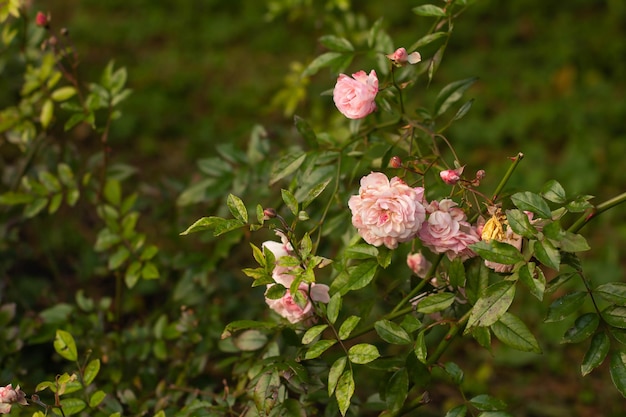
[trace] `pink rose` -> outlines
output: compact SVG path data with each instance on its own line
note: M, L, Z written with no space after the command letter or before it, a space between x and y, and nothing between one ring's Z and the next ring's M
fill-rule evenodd
M466 216L462 209L458 208L456 203L449 199L444 199L439 202L435 201L430 203L426 208L429 214L428 219L418 234L424 245L436 253L445 253L451 260L459 256L463 258L468 258L475 255L467 246L479 241L480 237L475 228L470 225L467 221Z
M46 27L49 23L49 17L40 11L36 13L35 21L36 25L42 27Z
M327 303L329 302L329 287L326 285L313 283L309 284L305 283L301 283L298 288L306 300L306 304L303 306L298 305L294 299L290 290L290 287L293 282L295 272L293 267L275 265L272 272L272 276L275 282L284 286L287 290L281 298L277 299L270 299L265 296L265 301L271 309L292 323L304 322L305 325L311 324L315 320L314 316L313 301ZM281 237L282 242L267 241L263 243L263 246L272 252L277 260L285 256L293 255L293 248L285 236L281 232L276 233ZM271 288L274 284L268 284L267 289Z
M410 54L408 54L405 48L401 47L396 50L393 54L386 55L386 57L393 61L397 66L403 66L407 63L411 64L415 64L421 61L421 56L418 52L414 52Z
M419 252L417 253L412 253L407 256L407 264L412 271L420 278L425 278L428 272L432 265L423 255L423 254Z
M425 219L425 209L422 203L424 199L424 189L420 187L414 188L410 187L399 178L395 177L389 180L384 173L374 172L361 179L359 194L350 197L348 204L352 214L352 223L357 229L359 234L366 242L375 246L384 245L391 249L395 249L399 243L409 241L415 238Z
M20 389L19 385L13 390L12 384L8 384L8 385L4 387L0 387L0 414L8 414L11 410L12 404L17 403L23 405L28 405L28 402L26 401L24 392Z
M353 119L358 119L363 118L374 111L376 108L375 99L378 92L378 81L376 73L373 69L368 76L363 70L353 74L351 78L344 74L340 74L337 80L333 93L333 98L336 106L341 113L348 118Z

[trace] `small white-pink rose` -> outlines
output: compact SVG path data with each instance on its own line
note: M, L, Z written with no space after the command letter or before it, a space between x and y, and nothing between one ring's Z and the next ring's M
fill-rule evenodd
M11 384L7 384L9 385L0 388L0 414L8 414L11 410L12 405L16 403L22 405L28 405L28 402L26 401L24 392L21 390L19 385L14 389Z
M452 170L453 169L445 170L440 172L440 177L446 184L451 185L455 185L461 178L462 172L463 174L464 167L462 167Z
M412 253L407 256L407 264L412 271L420 278L425 278L428 272L432 265L421 252L416 253Z
M392 62L398 66L403 66L407 63L411 64L415 64L421 61L421 55L417 52L413 52L409 55L404 47L399 47L394 53L386 55Z
M341 113L348 118L353 119L358 119L363 118L376 110L375 98L378 92L378 79L375 71L371 70L369 75L361 70L350 77L344 74L340 74L335 85L333 93L333 99L336 106Z
M303 323L307 325L311 324L315 319L314 313L315 313L312 302L317 302L328 303L330 298L329 295L329 289L328 285L312 283L310 284L302 283L298 286L298 290L306 301L304 305L299 305L291 292L290 288L294 280L295 268L276 264L272 271L272 277L277 284L281 284L287 289L285 293L281 298L275 299L271 299L266 296L265 300L268 306L277 313L292 323ZM293 255L293 248L284 234L276 232L281 238L281 242L269 241L263 243L263 247L269 250L274 254L276 261L283 257ZM267 284L266 294L269 289L276 284Z
M467 220L465 213L457 205L453 200L448 199L444 199L439 202L433 201L426 207L429 214L428 219L420 231L419 236L424 245L436 253L445 253L450 260L460 256L463 259L471 257L475 255L468 246L479 241L480 237L476 230Z
M395 249L399 243L409 241L416 237L425 219L425 209L422 203L424 199L424 189L420 187L413 188L397 177L389 180L385 174L378 172L374 172L361 179L359 193L350 197L348 204L352 214L352 223L357 229L359 234L366 242L375 246L384 245L391 249Z

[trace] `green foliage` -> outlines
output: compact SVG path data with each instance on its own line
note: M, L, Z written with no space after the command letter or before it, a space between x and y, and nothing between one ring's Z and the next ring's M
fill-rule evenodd
M164 104L159 117L145 117L161 104L146 98L151 84L143 81L161 72L186 100L201 108L196 91L212 95L167 65L127 71L125 57L104 57L94 40L57 27L57 18L38 28L29 9L12 0L0 3L3 48L0 71L15 81L0 110L2 173L0 194L1 254L0 359L2 379L35 394L17 414L119 416L124 415L201 416L409 415L420 410L450 416L508 416L506 402L483 392L493 387L470 370L481 355L454 355L454 349L474 353L469 335L498 358L502 347L554 357L557 343L582 344L580 372L583 377L608 363L610 379L620 394L626 396L626 285L587 267L577 254L597 249L599 243L578 233L591 219L624 201L624 194L600 204L571 184L525 176L520 152L496 186L501 157L486 161L472 152L486 149L459 132L460 121L474 123L473 114L484 111L482 95L488 75L446 70L449 55L461 55L456 47L471 1L405 6L402 19L410 21L410 32L371 11L382 6L366 3L352 8L346 1L267 1L267 17L276 23L286 13L301 29L293 39L278 36L275 51L284 67L294 55L283 89L272 87L270 74L251 91L230 97L231 84L246 83L246 69L266 64L251 50L241 55L220 45L210 57L191 56L194 61L235 61L227 80L210 79L220 103L206 119L237 130L207 151L207 123L193 121L187 105ZM351 198L359 196L359 179L372 172L398 177L408 187L422 187L428 217L448 198L458 204L451 212L475 238L462 254L434 248L418 231L398 242L370 244L356 231ZM323 104L338 73L354 71L375 68L380 82L374 114L348 122ZM157 178L162 163L141 163L141 142L165 156L169 134L193 136L195 166ZM269 115L272 130L243 120L257 118L261 105L248 98L263 91L278 91L272 103L290 117L284 127ZM400 40L423 57L416 65L388 60ZM258 5L212 5L206 6L241 14L241 20L258 22ZM128 40L150 27L160 27L156 4L148 6L141 26L134 22ZM317 56L307 56L306 47L287 49L315 27ZM430 264L424 271L407 270L406 255L419 250ZM230 29L215 15L206 31L228 38ZM458 183L444 185L437 173L451 168L460 171ZM456 398L428 398L444 384L452 386ZM98 54L101 68L85 68L81 54ZM194 22L201 14L185 5L175 8ZM546 336L538 322L561 327L560 334ZM194 30L188 46L201 44L204 34ZM489 168L489 177L470 173L472 166ZM78 4L74 22L86 25ZM171 63L190 61L183 50ZM534 169L543 161L530 149ZM248 129L247 141L233 138Z

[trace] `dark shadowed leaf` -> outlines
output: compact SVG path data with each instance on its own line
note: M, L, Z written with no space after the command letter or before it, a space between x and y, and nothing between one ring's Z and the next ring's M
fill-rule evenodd
M559 252L549 240L545 239L541 241L534 241L534 246L533 246L535 258L539 261L544 265L558 271L560 267L561 258Z
M620 282L611 282L609 283L603 284L594 289L592 293L599 295L606 300L614 304L621 306L626 306L626 283Z
M481 411L496 411L505 409L507 406L505 402L499 399L485 394L481 394L474 397L469 400L470 404L476 408Z
M598 333L592 338L591 343L583 359L581 366L581 373L583 377L588 374L595 368L602 364L608 353L610 346L610 341L608 335L603 332Z
M402 368L394 373L389 380L386 387L386 392L385 399L388 411L392 413L397 413L403 406L407 396L409 383L407 368Z
M473 77L453 82L445 86L440 92L435 101L434 112L435 118L445 112L456 102L462 98L463 94L470 86L476 82L478 78L474 77Z
M453 304L455 297L455 293L444 292L430 295L420 300L417 306L417 311L420 313L429 314L437 312L444 310Z
M626 307L620 306L612 305L603 310L601 314L602 318L610 325L622 329L626 329Z
M622 396L626 397L626 350L614 351L611 356L610 367L610 372L611 378L615 386L622 395Z
M299 151L292 151L285 154L272 165L272 169L270 175L270 185L273 185L279 181L295 172L302 164L306 158L306 153Z
M555 322L561 320L577 311L583 304L588 293L581 291L570 293L557 299L549 306L545 322Z
M541 194L544 198L554 203L561 204L565 203L567 198L566 193L564 189L559 182L555 180L551 180L542 187Z
M562 338L561 343L579 343L588 338L595 332L600 322L599 314L593 313L585 313L577 318L572 327L567 330Z
M442 17L446 16L445 10L440 7L434 5L428 4L418 6L412 9L414 13L420 16L429 17Z
M444 417L465 417L467 413L467 406L465 405L459 405L449 410Z

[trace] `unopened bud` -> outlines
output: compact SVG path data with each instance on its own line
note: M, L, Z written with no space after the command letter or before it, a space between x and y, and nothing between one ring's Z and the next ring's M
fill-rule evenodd
M47 27L50 21L49 17L42 12L37 12L35 20L36 25L42 27Z
M440 176L441 178L446 184L451 185L455 185L460 179L460 177L458 173L454 170L446 170L440 172Z
M393 168L401 168L402 166L402 160L397 156L393 156L390 160L389 165Z
M480 180L484 178L486 174L485 170L481 170L483 169L476 171L476 179Z
M272 208L265 208L263 211L264 216L264 220L268 220L276 217L277 215L276 210Z

